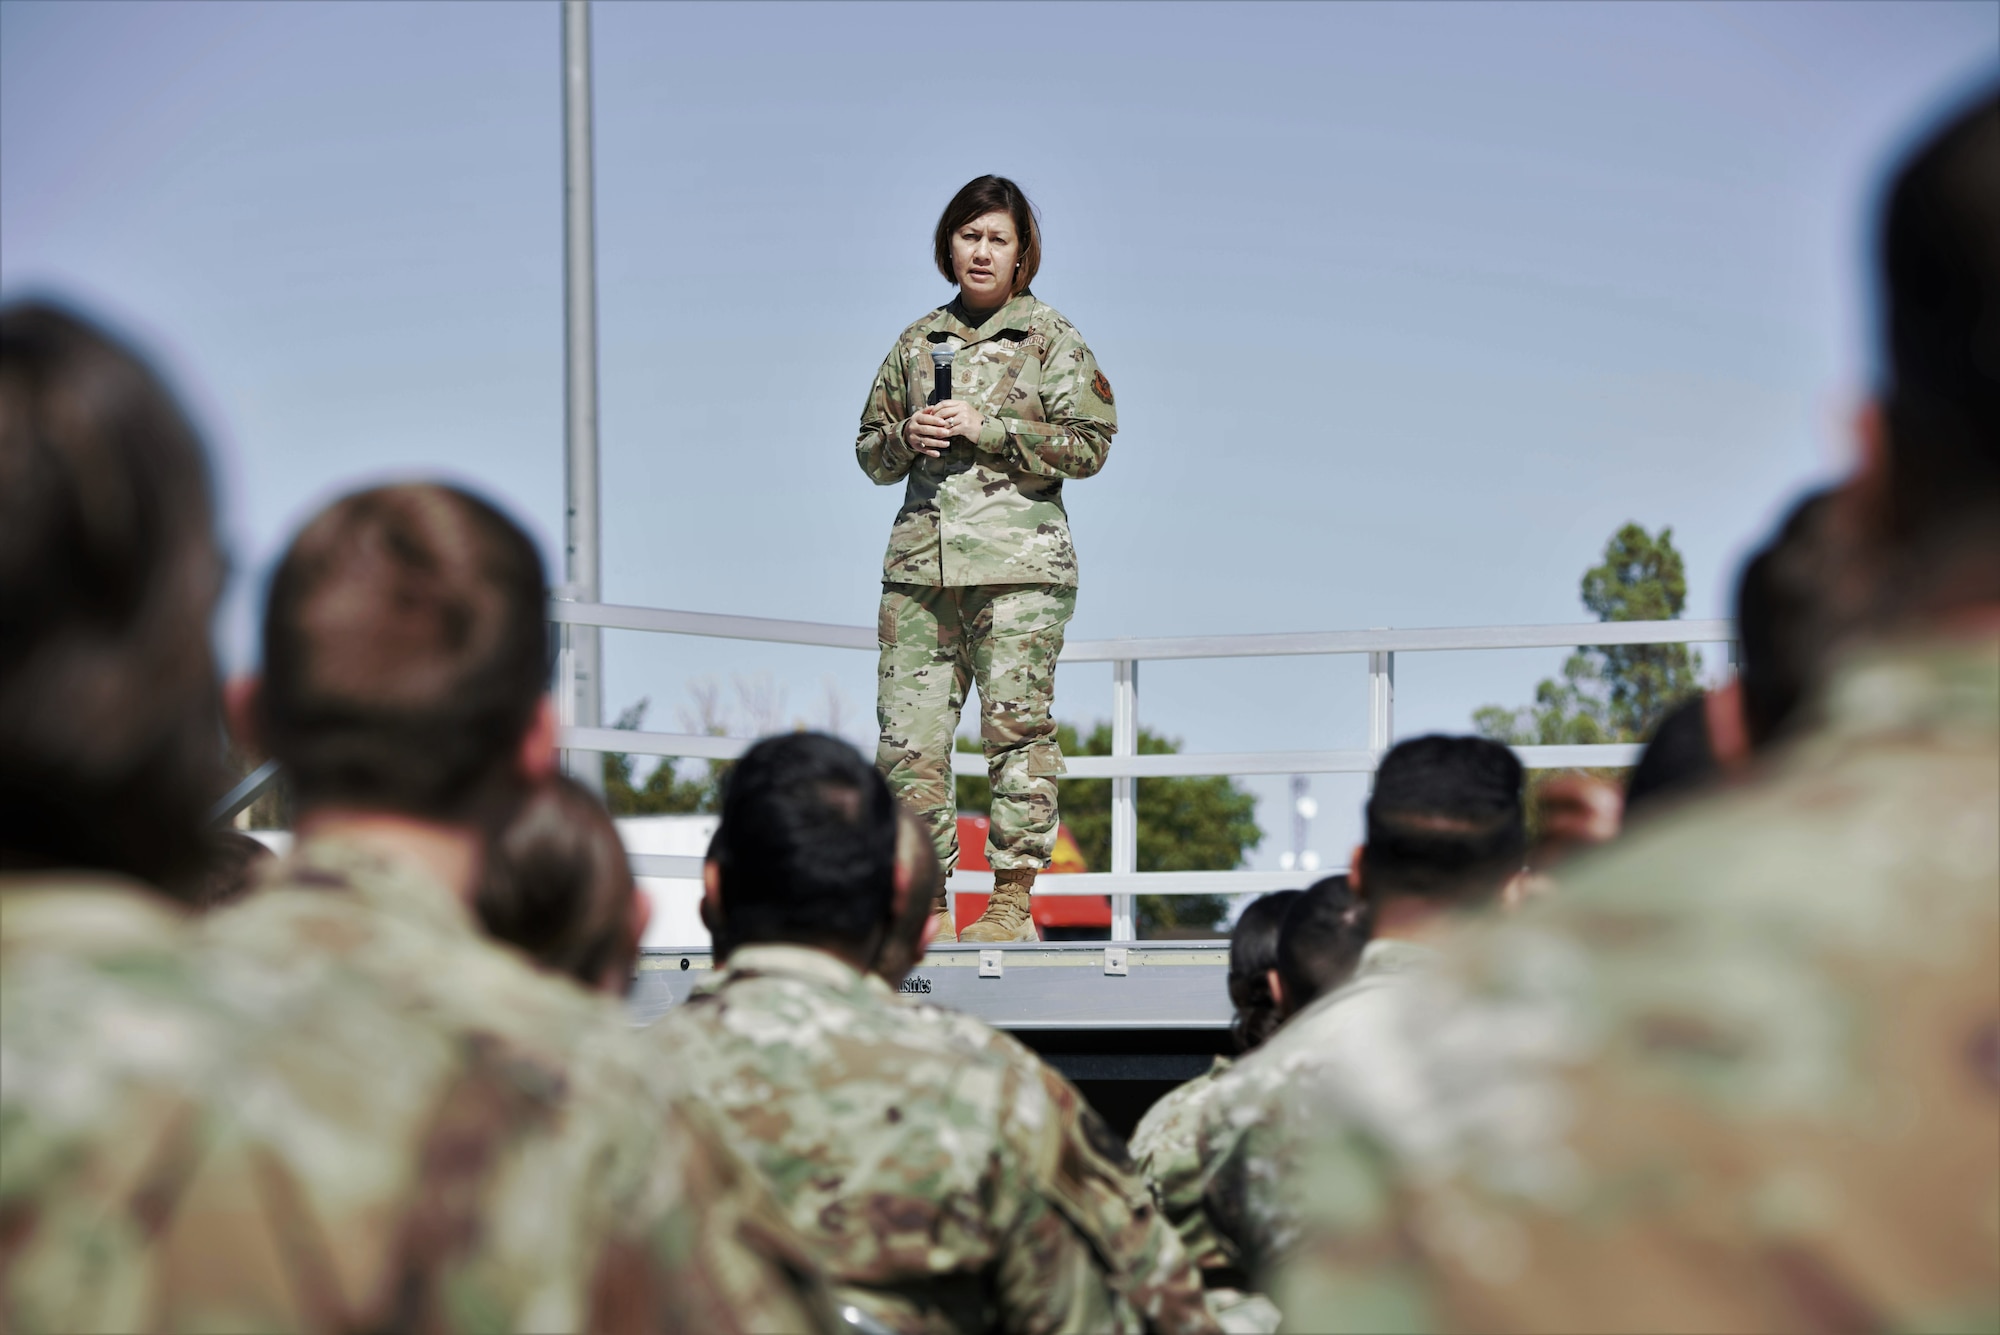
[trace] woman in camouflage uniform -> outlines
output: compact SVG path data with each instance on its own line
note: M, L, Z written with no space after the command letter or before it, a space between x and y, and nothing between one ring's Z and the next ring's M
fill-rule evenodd
M948 873L959 853L950 750L969 684L979 689L982 740L993 791L987 851L996 886L985 914L956 939L974 941L1036 940L1028 899L1037 872L1049 863L1058 829L1056 777L1064 771L1051 712L1055 666L1076 598L1077 568L1062 499L1064 481L1092 476L1103 466L1117 424L1111 387L1075 328L1028 289L1040 263L1040 235L1032 206L1017 185L1003 177L981 176L960 189L940 218L934 238L934 262L959 295L905 329L876 376L863 414L856 449L861 468L879 485L908 480L885 558L879 623L878 763L896 793L928 826ZM940 936L954 940L941 898Z

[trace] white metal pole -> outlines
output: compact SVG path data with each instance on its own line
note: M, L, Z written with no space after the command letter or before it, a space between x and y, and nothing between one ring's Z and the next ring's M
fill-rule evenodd
M1394 655L1391 651L1370 651L1369 656L1369 748L1378 758L1393 745Z
M1116 874L1136 874L1137 850L1136 779L1129 777L1113 778L1111 821L1111 873ZM1136 756L1137 752L1137 660L1118 660L1113 663L1114 698L1112 724L1112 756ZM1134 898L1131 894L1111 895L1112 916L1111 939L1115 942L1136 941Z
M588 604L600 601L600 504L595 293L590 0L562 0L564 163L565 316L565 581L567 598ZM601 630L595 626L565 625L563 633L568 668L569 714L575 726L598 727L601 723ZM602 762L596 753L576 752L566 755L568 771L593 789L602 793Z
M1294 867L1305 870L1305 854L1308 848L1309 824L1305 813L1310 781L1305 774L1293 774L1290 783L1292 806L1292 854Z

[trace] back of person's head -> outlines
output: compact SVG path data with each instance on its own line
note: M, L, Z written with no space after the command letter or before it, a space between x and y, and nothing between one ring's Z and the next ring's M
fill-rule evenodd
M1431 735L1399 743L1382 758L1366 808L1366 841L1360 855L1361 891L1376 905L1399 895L1458 905L1482 904L1521 869L1526 852L1522 764L1506 746L1480 737Z
M1234 1012L1232 1035L1239 1052L1246 1052L1260 1046L1281 1023L1278 1001L1271 991L1269 975L1277 966L1278 934L1288 908L1303 892L1286 890L1263 895L1244 908L1231 933L1227 985Z
M1916 587L1900 591L1915 601L1986 601L2000 595L2000 559L1966 559L2000 556L2000 340L2000 94L1990 89L1918 148L1893 179L1879 233L1884 351L1889 380L1885 388L1886 530Z
M890 927L897 840L897 806L879 772L849 744L824 734L801 732L768 738L754 745L731 769L724 788L720 826L711 847L726 937L738 947L772 941L854 948Z
M438 484L401 484L345 496L312 519L294 540L272 579L267 603L257 727L266 749L287 768L299 807L343 806L445 821L483 821L505 811L525 788L517 757L545 689L549 666L544 574L540 555L524 531L492 505L462 490Z
M0 308L0 868L103 868L189 894L205 863L204 817L223 786L219 700L208 625L222 577L202 443L165 384L136 353L75 315L42 303Z
M1821 489L1799 502L1786 517L1773 538L1747 561L1737 585L1736 616L1740 648L1738 674L1744 728L1751 747L1761 749L1780 737L1819 677L1839 635L1839 591L1830 586L1840 579L1835 536L1836 492Z
M1624 817L1628 824L1642 815L1648 815L1680 797L1702 790L1722 774L1709 739L1706 697L1698 695L1673 707L1659 722L1628 779L1624 799Z
M1284 1013L1289 1016L1340 987L1352 976L1371 935L1368 902L1352 893L1347 875L1334 875L1314 883L1288 906L1278 935L1276 968L1284 993Z
M927 828L898 803L898 833L895 858L895 875L907 880L908 890L901 913L876 957L875 971L893 986L899 986L922 959L926 949L925 931L933 916L934 906L943 892L944 871Z
M559 773L536 787L494 839L474 905L489 936L518 947L546 969L569 976L589 988L614 986L630 976L638 940L638 891L617 827L595 795L577 781Z

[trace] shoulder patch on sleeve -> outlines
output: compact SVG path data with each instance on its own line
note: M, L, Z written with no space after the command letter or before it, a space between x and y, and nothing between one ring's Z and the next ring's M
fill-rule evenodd
M1107 378L1099 369L1094 375L1091 387L1094 394L1107 405L1111 405L1115 403L1111 386Z

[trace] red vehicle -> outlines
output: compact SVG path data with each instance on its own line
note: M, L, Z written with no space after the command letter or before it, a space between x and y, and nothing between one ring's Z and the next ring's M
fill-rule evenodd
M1084 896L1036 896L1032 902L1032 916L1043 940L1079 940L1108 939L1111 917L1108 896L1088 895ZM958 818L959 868L968 871L989 871L985 850L989 821L985 814L960 814ZM1052 861L1042 875L1080 873L1090 870L1067 826L1060 826ZM989 897L984 894L960 891L955 894L956 921L961 930L983 914Z

